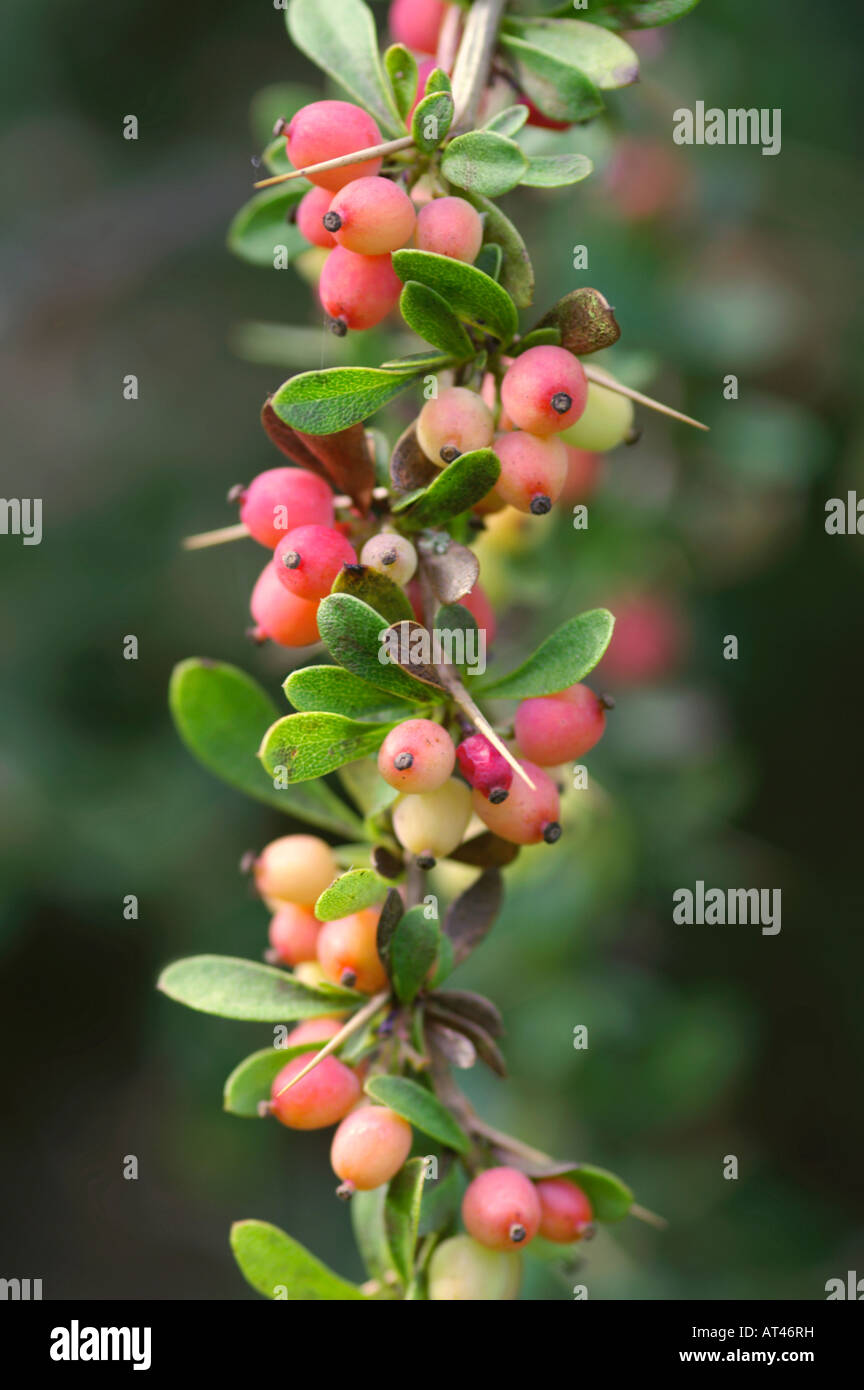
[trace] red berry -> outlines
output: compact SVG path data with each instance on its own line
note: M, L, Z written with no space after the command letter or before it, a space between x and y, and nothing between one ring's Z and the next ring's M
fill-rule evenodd
M575 356L564 348L553 346L539 346L528 349L513 361L502 379L501 390L502 407L516 428L541 436L558 433L574 423L583 412L587 399L588 384L581 364Z
M468 1186L462 1202L462 1218L468 1233L486 1247L497 1250L515 1250L527 1244L538 1232L541 1215L540 1203L533 1183L520 1171L507 1167L497 1167L481 1172Z
M251 635L258 641L270 639L283 646L292 647L307 646L318 641L317 613L318 603L297 598L283 586L272 560L262 572L255 585L250 602L250 610L255 623Z
M240 518L256 541L272 550L285 533L297 526L311 524L330 525L333 521L333 494L329 485L316 475L300 468L280 467L267 470L257 476L240 495Z
M324 841L313 835L298 834L281 837L269 843L254 862L253 871L256 889L264 901L276 903L274 910L286 903L312 907L318 898L338 874L339 869L331 849Z
M285 130L287 156L294 168L299 169L371 147L381 143L381 133L373 118L358 106L348 102L336 100L324 100L307 105L296 113ZM376 158L308 176L312 183L335 192L356 178L377 174L382 161Z
M289 1031L286 1038L285 1046L290 1048L314 1042L326 1043L339 1033L344 1025L343 1021L338 1018L329 1016L323 1016L305 1020Z
M464 199L453 195L434 199L421 208L417 216L415 243L419 249L449 257L467 263L473 263L480 249L483 236L483 224L479 213Z
M583 756L599 741L605 729L605 705L585 684L577 684L555 695L525 699L518 707L515 718L515 736L521 752L532 761L542 766L554 766Z
M333 1137L330 1156L333 1170L348 1188L346 1195L353 1190L368 1191L389 1182L402 1167L409 1154L413 1140L411 1124L386 1106L363 1105L350 1113L342 1120Z
M563 1178L554 1178L541 1180L535 1185L541 1211L539 1234L550 1242L570 1244L583 1238L593 1223L593 1211L587 1196L575 1185Z
M282 963L293 966L303 961L311 961L317 959L317 939L322 925L308 909L291 902L279 908L272 918L269 927L269 942L275 954Z
M361 256L338 245L329 255L321 273L319 284L319 297L335 331L342 333L350 329L362 330L376 326L397 304L403 285L393 270L391 255Z
M361 1096L360 1079L342 1062L331 1054L320 1061L305 1078L279 1096L279 1091L302 1070L316 1055L314 1051L294 1058L279 1071L271 1086L271 1112L283 1125L300 1130L310 1130L329 1126L341 1120Z
M332 983L354 988L363 993L372 994L384 988L387 982L387 975L377 949L377 927L380 908L367 908L343 918L333 920L324 924L318 939L318 958L326 976Z
M554 843L561 834L559 793L555 783L543 769L524 759L518 760L534 784L533 791L520 776L514 775L507 799L498 804L486 799L480 791L475 790L473 794L474 811L491 831L503 838L517 844Z
M437 48L439 33L447 6L440 0L392 0L388 14L388 26L393 39L407 48L421 53L434 54Z
M490 446L494 435L494 420L489 408L477 393L463 387L446 387L424 404L416 423L417 440L425 456L439 468L451 463L462 454Z
M312 244L321 248L330 249L336 245L335 237L323 226L323 219L329 209L332 197L330 190L314 186L303 197L297 205L296 218L296 225L301 234Z
M449 779L455 764L455 749L451 737L439 724L427 719L413 719L402 722L386 736L379 751L378 766L380 774L389 785L402 791L417 793L433 791Z
M346 538L337 529L312 525L297 528L288 533L275 548L274 563L277 575L286 589L298 598L310 601L321 598L330 593L334 581L344 565L357 563L356 553Z
M545 516L560 495L567 477L567 455L565 446L556 437L542 437L518 430L496 436L493 447L501 466L501 471L493 491L520 512Z
M416 222L416 212L413 204L405 191L389 179L377 176L355 179L337 192L323 216L323 226L338 244L353 252L367 256L380 256L404 246L411 237Z
M513 778L513 769L483 734L472 734L457 747L456 754L460 769L468 784L497 805L506 800Z

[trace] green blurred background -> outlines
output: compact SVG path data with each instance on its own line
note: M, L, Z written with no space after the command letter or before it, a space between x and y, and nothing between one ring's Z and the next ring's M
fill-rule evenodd
M495 562L489 584L509 612L503 658L579 608L649 594L677 613L678 657L648 683L605 678L619 705L590 767L592 792L574 794L571 835L553 851L524 855L512 874L505 918L457 982L489 993L504 1009L511 1082L470 1074L465 1085L493 1122L539 1147L616 1169L670 1225L663 1234L632 1221L598 1236L581 1271L534 1263L524 1296L565 1300L578 1280L597 1298L823 1298L825 1280L862 1267L860 772L861 539L825 535L824 501L864 485L855 238L861 183L853 159L856 4L704 2L690 19L642 38L643 82L610 99L608 120L543 140L543 148L586 149L598 172L577 188L509 198L538 266L538 307L580 284L596 285L614 302L624 336L610 361L627 380L708 420L708 437L645 415L642 442L607 458L586 533L572 530L563 511L534 546ZM4 598L2 1019L5 1077L1 1275L43 1279L45 1298L250 1298L226 1248L230 1220L254 1215L281 1224L346 1276L361 1275L345 1210L333 1197L326 1134L302 1136L221 1113L221 1081L239 1058L265 1042L261 1029L187 1013L153 991L161 964L202 950L260 957L267 919L236 870L241 853L286 830L286 820L219 785L189 759L170 726L164 695L172 664L191 653L238 662L278 693L287 654L246 643L246 601L264 554L250 542L184 555L181 536L230 522L225 490L279 461L256 424L262 397L291 371L375 353L375 341L341 345L325 332L311 291L295 273L258 270L226 254L225 226L248 193L270 99L250 128L250 98L268 84L314 81L268 0L7 2L1 19L2 85L4 495L44 498L44 540L37 549L5 536L0 547ZM783 151L672 146L672 110L696 102L783 109ZM783 932L672 925L671 892L695 883L783 888ZM725 374L739 375L740 400L723 401ZM123 921L123 896L139 896L139 921ZM572 270L572 246L586 244L590 269ZM140 399L123 400L125 374L139 375ZM124 115L138 115L140 139L122 139ZM123 1181L124 1156L138 1156L139 1181ZM122 659L125 635L139 637L139 660ZM739 660L722 659L725 635L739 637ZM303 324L300 340L259 326ZM571 1046L576 1025L589 1027L588 1051ZM739 1157L739 1180L722 1179L728 1154Z

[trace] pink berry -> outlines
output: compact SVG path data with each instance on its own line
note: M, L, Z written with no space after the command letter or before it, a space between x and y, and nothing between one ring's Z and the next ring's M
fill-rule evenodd
M460 769L468 784L496 805L507 799L514 774L512 768L486 737L480 734L472 734L458 746L456 753Z
M545 516L560 495L567 477L567 449L560 440L554 437L542 437L519 430L496 436L493 447L501 466L501 472L494 488L495 493L507 503L522 512Z
M288 533L278 544L274 556L274 565L280 581L288 591L298 598L310 601L322 598L330 592L334 581L344 565L353 565L357 563L356 553L346 538L337 529L312 525L297 528Z
M333 983L356 989L362 993L373 994L384 988L387 982L387 975L377 950L377 926L380 913L380 908L367 908L343 918L332 920L324 924L318 939L318 959L327 978Z
M401 791L416 793L434 791L449 779L455 764L455 749L451 737L439 724L427 719L405 720L386 736L379 751L378 766L380 774L389 785Z
M613 636L600 668L605 678L617 683L633 685L658 681L669 674L679 661L687 641L687 633L680 614L664 598L646 594L614 605L616 621Z
M534 789L530 788L520 776L514 775L507 799L498 805L488 799L478 790L473 791L473 806L475 812L489 829L502 838L516 844L555 843L561 835L559 794L555 782L542 768L524 759L519 759L519 763L534 784Z
M388 27L394 40L407 48L421 53L434 54L437 48L439 33L447 7L442 0L392 0L388 14Z
M417 439L423 452L430 461L440 468L452 462L462 454L490 446L494 435L494 423L491 411L478 394L464 387L446 387L424 404L416 423Z
M533 762L543 766L554 766L583 756L598 742L604 732L606 707L601 699L584 684L577 684L553 696L527 698L520 703L515 716L515 737L521 752Z
M381 1105L364 1105L348 1114L341 1122L333 1137L330 1156L333 1170L346 1186L342 1195L349 1195L352 1190L368 1191L388 1183L402 1167L409 1154L413 1140L411 1125L393 1110Z
M449 257L467 263L473 263L479 252L483 236L483 224L479 213L464 199L453 195L434 199L421 208L417 216L415 243L419 249Z
M459 604L467 609L475 619L479 632L485 634L485 641L487 646L491 646L494 642L497 630L497 621L491 603L481 585L478 581L469 593L459 598Z
M274 954L282 963L293 966L303 961L311 961L317 959L317 940L322 925L310 910L296 904L289 903L279 908L272 918L269 927L269 941Z
M267 845L254 862L253 871L256 889L265 901L275 904L274 911L285 904L299 904L310 909L340 871L331 848L321 839L313 835L297 834L280 837Z
M514 360L503 377L501 388L502 407L517 429L543 436L558 433L577 421L586 407L588 385L582 365L575 356L564 348L553 346L537 346L529 349Z
M540 1203L533 1183L520 1171L507 1167L496 1167L480 1173L468 1186L462 1202L462 1217L466 1229L473 1238L488 1248L499 1250L514 1250L528 1243L538 1232L541 1216Z
M256 476L246 489L240 492L240 518L256 541L272 550L287 531L301 525L315 524L327 526L333 523L333 494L329 485L316 475L300 468L280 467L267 470Z
M348 102L336 100L325 100L310 104L300 109L285 128L287 156L294 168L299 169L371 147L381 143L381 133L373 118L358 106ZM354 179L377 174L382 162L380 156L369 160L310 175L310 182L335 192Z
M563 1178L554 1178L538 1181L535 1189L540 1204L541 1214L539 1234L549 1241L568 1244L582 1239L588 1232L593 1223L593 1211L587 1196L574 1184Z
M336 242L350 251L366 256L384 255L405 245L412 235L416 219L416 211L407 193L397 184L386 178L376 176L355 179L337 192L323 216L323 228L332 235Z
M396 306L403 286L393 269L391 255L361 256L338 245L329 255L321 273L319 284L319 296L323 307L330 319L333 330L342 336L347 330L363 330L376 326Z
M591 452L569 445L565 443L567 458L567 476L558 501L564 504L584 502L592 495L597 485L601 466L601 458L597 453Z
M250 635L257 641L262 642L268 639L287 647L300 647L307 646L319 640L317 617L318 602L299 599L285 588L271 560L262 572L254 587L250 602L250 610L255 623Z
M291 1048L314 1042L326 1043L339 1033L344 1025L343 1021L338 1018L329 1016L323 1016L305 1020L289 1031L285 1041L285 1046Z
M323 224L323 219L329 209L332 197L330 190L316 186L310 189L297 204L296 225L301 234L312 244L321 248L330 249L336 245L336 240Z
M327 1127L341 1120L361 1096L360 1082L356 1074L337 1058L331 1055L324 1058L301 1081L279 1096L279 1091L302 1070L316 1055L314 1051L294 1057L276 1074L271 1089L271 1114L290 1129L309 1130Z

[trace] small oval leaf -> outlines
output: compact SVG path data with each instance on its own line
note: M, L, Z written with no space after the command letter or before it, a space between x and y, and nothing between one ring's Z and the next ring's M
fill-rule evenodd
M379 1075L368 1079L364 1088L368 1095L391 1108L406 1119L416 1128L459 1153L467 1153L470 1148L469 1138L450 1112L435 1095L419 1084L403 1077Z
M256 1022L283 1022L316 1017L363 1002L364 996L354 991L335 987L319 990L302 984L285 971L261 964L236 958L211 955L200 955L175 962L164 969L157 983L157 988L174 1000L198 1011L232 1019Z
M582 680L598 663L606 650L612 635L615 619L607 609L596 609L579 615L566 622L545 640L526 661L508 675L478 685L477 690L485 696L492 695L496 698L520 699L557 693Z
M364 909L384 899L388 891L388 885L374 870L366 868L356 868L335 879L316 901L314 909L316 919L325 922L344 917Z
M293 1301L343 1301L364 1300L364 1296L356 1286L336 1275L287 1234L269 1223L255 1220L244 1220L232 1224L230 1239L232 1251L243 1276L252 1287L269 1299Z
M520 183L528 168L528 160L518 145L507 137L491 130L469 132L454 139L448 144L441 161L441 172L448 181L462 188L490 197L498 197L510 191Z

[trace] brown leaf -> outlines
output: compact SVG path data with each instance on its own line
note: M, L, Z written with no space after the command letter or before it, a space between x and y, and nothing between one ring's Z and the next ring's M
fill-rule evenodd
M503 1021L497 1007L485 997L471 991L456 989L436 990L429 997L430 1006L441 1007L451 1013L455 1013L480 1026L492 1037L501 1037L504 1032Z
M485 832L465 842L448 857L459 862L482 868L504 867L513 862L519 853L519 846L503 839L490 832Z
M325 435L310 435L294 429L279 418L268 397L262 410L261 419L264 430L273 443L297 465L315 473L329 483L336 493L346 493L360 512L366 515L370 506L374 481L374 463L362 423L358 423L344 430Z
M453 944L454 964L459 964L480 944L490 930L500 909L502 897L502 884L500 872L496 867L484 871L474 884L451 903L444 918L443 930Z
M392 937L399 922L405 911L402 897L395 888L390 888L388 892L381 910L377 926L377 951L383 962L387 962Z
M437 1022L430 1023L428 1029L430 1041L451 1064L459 1069L470 1069L476 1063L477 1053L471 1040L462 1033Z
M374 846L371 856L372 865L376 872L384 878L391 880L397 879L402 873L404 869L403 861L384 846Z
M415 425L411 425L398 439L391 456L390 469L391 478L396 489L401 492L410 492L428 486L440 471L423 453L417 441Z
M439 602L446 605L455 604L473 588L479 576L479 562L475 554L467 547L451 540L445 551L440 552L434 546L426 550L424 557L424 569L429 578L432 589Z
M559 301L537 324L536 328L555 326L561 331L561 346L578 356L586 355L611 346L620 338L621 330L614 316L614 312L606 299L598 290L582 288L571 292Z
M412 659L411 654L411 643L419 633L424 633L423 646L428 646L431 640L430 635L423 625L413 620L391 624L387 631L397 631L400 653L404 650L408 659L396 663L406 673L425 684L442 691L445 689L434 666L419 659Z
M505 1059L494 1041L482 1027L459 1015L442 1009L430 998L426 1014L431 1022L434 1018L436 1028L446 1027L448 1031L461 1034L470 1041L475 1052L498 1077L507 1078L507 1069Z

